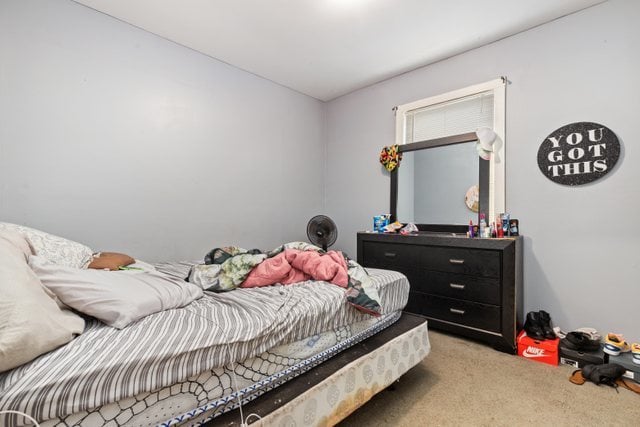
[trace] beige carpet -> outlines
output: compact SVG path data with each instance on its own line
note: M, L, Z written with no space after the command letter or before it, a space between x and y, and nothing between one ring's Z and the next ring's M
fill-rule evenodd
M430 355L396 382L394 390L388 389L380 393L342 422L340 427L367 426L451 426L469 425L494 426L503 425L588 426L640 426L640 395L625 389L615 389L590 383L579 386L567 381L574 368L563 366L555 367L498 352L485 345L441 333L430 331L430 338L432 347Z

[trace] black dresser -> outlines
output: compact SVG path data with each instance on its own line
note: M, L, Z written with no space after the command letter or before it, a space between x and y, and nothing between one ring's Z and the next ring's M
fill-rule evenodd
M411 288L406 311L427 316L431 328L443 330L487 342L498 350L516 354L516 333L522 317L522 237L498 239L472 239L437 233L412 235L384 234L360 232L357 236L357 260L363 266L399 271L406 275L410 282Z

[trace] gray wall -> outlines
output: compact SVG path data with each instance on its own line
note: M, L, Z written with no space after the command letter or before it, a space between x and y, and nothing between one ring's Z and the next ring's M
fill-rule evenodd
M372 214L388 211L389 178L376 161L380 148L394 142L393 106L507 75L511 82L507 90L507 110L506 197L507 208L520 222L525 237L525 310L547 309L556 323L567 329L585 326L626 334L629 339L640 340L637 303L640 299L640 263L639 256L640 228L638 224L640 168L640 148L637 125L640 108L640 27L637 21L640 14L640 2L629 0L613 0L489 45L391 79L334 100L328 106L328 154L326 194L327 211L336 221L341 231L338 246L355 254L356 231L368 228ZM538 148L547 135L558 127L576 121L593 121L609 126L621 140L623 153L615 169L604 178L591 184L573 188L554 184L539 172L536 157Z
M1 0L0 5L0 221L19 222L84 242L97 250L123 251L146 260L200 258L215 245L236 244L267 249L290 240L306 239L306 223L311 216L322 212L325 106L321 102L235 68L67 0L43 1Z

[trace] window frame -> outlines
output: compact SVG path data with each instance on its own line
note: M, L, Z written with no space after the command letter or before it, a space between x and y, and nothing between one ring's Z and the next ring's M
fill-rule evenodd
M506 77L496 79L422 99L395 107L396 123L396 145L406 145L406 119L407 113L423 108L433 106L486 92L493 92L494 101L493 124L493 131L503 140L501 145L493 147L497 150L491 156L489 167L489 205L486 213L489 221L493 220L498 214L506 212L506 169L505 165L506 143L506 86L508 81Z

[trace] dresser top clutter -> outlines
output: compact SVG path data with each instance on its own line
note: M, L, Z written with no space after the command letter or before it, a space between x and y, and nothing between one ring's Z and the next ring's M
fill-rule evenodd
M515 354L517 327L521 325L522 311L522 237L516 237L483 239L479 238L468 238L461 234L425 232L409 235L389 233L359 232L357 236L357 261L365 267L378 268L398 271L406 275L410 283L409 299L405 311L422 315L428 318L430 327L486 342L498 350Z

